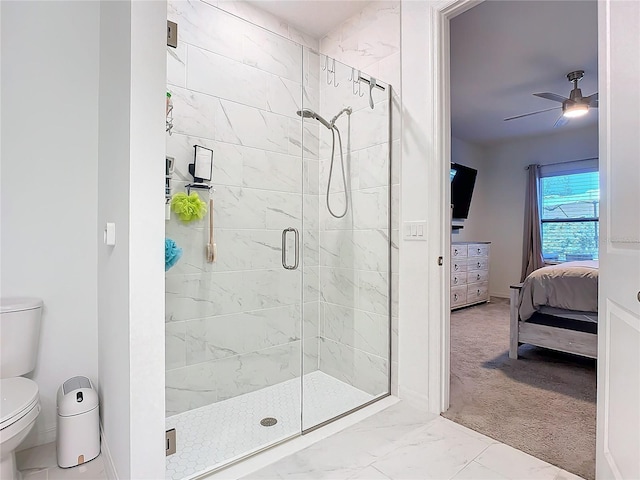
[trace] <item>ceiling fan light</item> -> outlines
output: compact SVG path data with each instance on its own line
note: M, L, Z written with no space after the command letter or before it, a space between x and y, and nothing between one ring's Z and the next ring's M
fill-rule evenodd
M588 113L589 108L588 104L577 103L572 105L564 106L563 111L563 115L568 118L574 118L582 116Z

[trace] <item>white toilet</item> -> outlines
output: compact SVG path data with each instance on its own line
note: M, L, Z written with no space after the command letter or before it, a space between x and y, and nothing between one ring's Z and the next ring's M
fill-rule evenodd
M41 315L43 303L41 299L24 297L0 298L0 480L21 479L15 463L15 451L31 430L41 409L37 384L32 380L21 376L35 369L39 338Z

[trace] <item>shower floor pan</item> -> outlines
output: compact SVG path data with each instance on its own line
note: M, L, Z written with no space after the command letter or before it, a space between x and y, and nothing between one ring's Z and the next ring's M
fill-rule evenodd
M166 479L181 480L195 477L299 433L301 417L303 429L310 428L370 401L375 397L320 371L316 371L303 376L304 414L301 413L300 378L294 379L167 418L166 423L167 430L175 427L177 435L177 452L166 459Z

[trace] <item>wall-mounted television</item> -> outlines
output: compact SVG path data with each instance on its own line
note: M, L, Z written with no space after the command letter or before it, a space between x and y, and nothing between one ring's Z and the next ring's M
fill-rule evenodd
M450 177L451 185L451 204L453 205L452 218L457 219L466 219L468 215L477 173L475 169L455 163L451 163Z

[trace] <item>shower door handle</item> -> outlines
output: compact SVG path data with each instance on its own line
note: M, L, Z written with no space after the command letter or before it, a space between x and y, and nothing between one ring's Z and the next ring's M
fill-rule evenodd
M285 228L282 233L282 264L284 268L290 270L294 270L298 268L299 264L299 233L297 229L291 227ZM287 263L287 234L290 232L294 232L295 248L294 256L295 255L293 266Z

